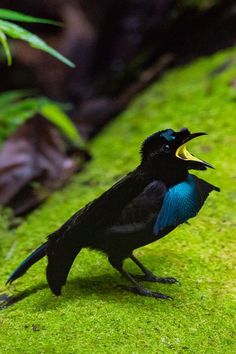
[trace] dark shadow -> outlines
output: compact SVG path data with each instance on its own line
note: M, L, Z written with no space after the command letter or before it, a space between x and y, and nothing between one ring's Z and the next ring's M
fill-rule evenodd
M60 301L55 301L55 297L51 293L40 302L40 308L43 307L45 311L57 308L63 306L63 303L70 301L75 301L80 298L82 299L89 298L91 304L99 299L106 301L104 302L128 303L135 306L140 305L149 307L154 305L155 301L163 303L168 303L173 306L173 301L156 299L149 297L150 302L144 303L142 296L131 293L128 289L131 285L127 280L118 275L104 274L106 275L92 276L84 278L75 278L68 281L66 285L62 290L62 294L59 298ZM183 290L177 285L173 285L143 282L143 286L149 289L169 295L174 298L178 298L178 293L182 294ZM92 296L96 293L96 297Z
M44 289L48 287L47 284L44 284L40 283L40 284L32 288L25 290L21 292L16 295L9 295L5 293L1 294L0 295L0 310L6 309L7 308L20 301L29 296L34 294L38 291Z
M86 297L91 296L94 292L99 296L106 297L117 293L118 288L123 288L121 284L119 285L117 281L119 276L103 275L86 278L76 278L67 282L65 286L62 290L62 294L60 298L64 301L78 298L79 296ZM34 287L25 290L21 292L16 295L9 295L6 293L0 294L0 310L5 309L34 294L41 290L49 289L47 283L43 284L41 283ZM48 303L47 304L51 302L50 299L55 300L55 296L50 292L48 297L44 300ZM54 307L58 302L53 301ZM125 280L123 280L123 281L125 285Z
M39 304L40 308L44 307L45 311L48 309L54 308L61 305L69 300L73 301L79 298L85 298L90 297L92 302L94 301L93 294L95 294L106 301L126 302L128 298L128 302L137 304L137 299L141 298L141 297L130 292L127 289L130 285L125 279L118 275L104 274L106 275L92 276L81 278L77 277L67 282L65 287L62 290L62 295L57 298L61 300L56 302L56 297L48 290L48 296L45 296ZM8 294L0 294L0 310L5 309L34 294L41 290L47 289L49 285L41 283L40 284L32 288L23 291L16 295L9 296ZM180 290L179 286L165 284L165 285L157 283L148 283L146 282L142 284L146 287L154 289L157 291L163 292L167 294L170 292L170 288L175 288L175 294L171 291L172 296L178 293ZM159 301L154 299L150 298L150 304L153 305L153 301Z

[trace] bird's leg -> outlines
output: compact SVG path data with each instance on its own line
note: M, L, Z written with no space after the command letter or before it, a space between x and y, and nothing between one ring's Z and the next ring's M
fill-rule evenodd
M141 296L146 296L163 299L172 299L170 296L159 293L146 289L139 284L139 282L134 279L132 275L125 271L123 267L123 260L114 258L113 257L109 257L109 261L112 266L121 273L124 277L130 281L133 285L132 287L128 287L126 288L136 294L143 295Z
M145 275L130 275L134 278L138 280L143 281L157 282L171 284L178 282L178 280L172 277L166 277L162 278L155 275L142 264L137 258L132 255L130 257L137 266L141 269L144 274Z

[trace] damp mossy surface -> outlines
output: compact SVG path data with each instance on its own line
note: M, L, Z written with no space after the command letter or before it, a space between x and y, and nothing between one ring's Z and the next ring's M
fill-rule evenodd
M0 293L18 296L21 300L0 312L0 353L7 353L215 353L236 353L234 327L235 311L234 282L236 206L236 133L236 51L231 49L196 61L190 65L170 71L138 97L123 114L110 124L90 145L93 160L82 173L74 177L69 186L53 195L43 206L31 214L18 229L9 231L4 228L4 220L1 221L0 250ZM105 256L95 251L83 250L76 259L61 297L54 297L47 287L45 276L46 260L42 260L22 277L9 287L4 287L4 282L14 268L55 229L83 205L99 195L121 177L138 164L140 144L145 137L158 130L168 128L179 129L186 126L192 131L206 131L209 135L192 141L189 148L194 154L213 164L217 169L196 173L221 188L221 193L212 193L198 216L190 221L190 225L183 225L162 240L135 251L136 256L155 273L162 276L175 276L183 285L144 284L149 287L174 297L172 302L137 296L119 287L127 282L109 265ZM136 268L128 259L125 264L130 271L137 272Z

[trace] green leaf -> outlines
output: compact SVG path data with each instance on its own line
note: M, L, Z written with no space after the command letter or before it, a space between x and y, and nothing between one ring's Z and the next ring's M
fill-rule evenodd
M9 122L13 125L17 125L21 124L26 120L33 116L33 115L37 113L39 105L37 99L33 98L28 98L18 102L11 103L0 110L0 123L4 123L5 125L8 121Z
M59 22L47 19L30 16L22 13L7 9L0 8L0 18L2 19L16 21L23 22L38 23L54 25L58 26L62 26L63 25Z
M1 20L0 21L0 30L10 37L14 39L19 39L27 42L34 48L39 49L48 53L53 56L67 65L71 67L75 67L75 65L61 54L57 51L51 47L43 40L37 36L21 27L15 24L13 24L7 21Z
M42 115L57 127L69 139L77 145L83 146L84 144L76 128L67 114L63 111L66 106L63 104L56 103L44 97L26 97L33 92L29 90L14 90L16 91L11 91L0 94L0 144L10 135L14 132L16 128L24 123L28 119L29 119L39 112Z
M12 63L12 58L8 43L7 38L4 33L0 29L0 42L1 42L7 58L7 63L9 67Z
M60 129L64 135L65 135L76 144L81 146L84 145L82 140L76 128L69 118L58 105L49 100L45 100L41 107L41 114L45 117Z
M9 136L15 131L17 127L21 125L28 119L35 115L38 111L39 106L38 105L37 99L33 98L29 98L18 102L11 102L9 99L9 104L5 100L5 105L1 106L0 111L0 144ZM6 96L6 98L10 98L10 96ZM1 101L1 95L0 98Z
M5 106L10 104L17 100L21 99L30 95L31 93L32 95L33 90L11 90L13 91L8 91L0 94L0 113L4 106Z

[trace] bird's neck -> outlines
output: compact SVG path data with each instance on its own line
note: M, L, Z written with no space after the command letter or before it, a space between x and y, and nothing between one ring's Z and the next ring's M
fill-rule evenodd
M157 166L145 166L142 164L137 168L141 171L140 174L144 180L148 181L157 180L164 182L167 187L170 187L179 183L187 179L188 174L188 170L184 168L182 168L182 166L171 165L167 166L163 163L163 167L161 163Z

